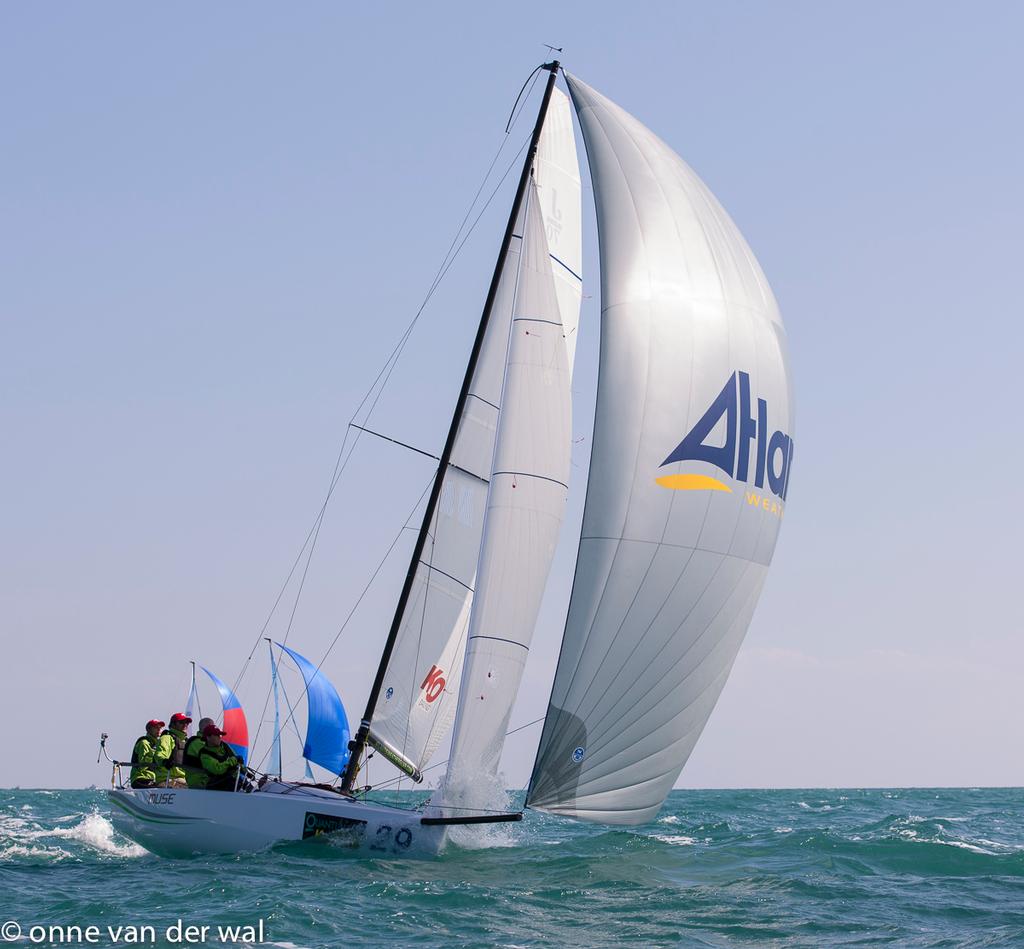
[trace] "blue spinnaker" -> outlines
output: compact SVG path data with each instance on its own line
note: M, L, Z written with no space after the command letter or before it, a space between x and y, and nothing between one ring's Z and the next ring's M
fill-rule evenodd
M337 775L342 773L348 761L350 733L346 712L338 693L323 673L306 658L285 646L278 644L282 650L289 655L299 668L304 680L308 706L308 719L303 757Z

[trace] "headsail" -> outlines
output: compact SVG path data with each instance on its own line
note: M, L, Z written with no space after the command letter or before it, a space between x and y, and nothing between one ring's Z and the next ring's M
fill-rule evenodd
M726 680L756 604L777 538L792 458L792 403L787 369L785 333L772 293L746 242L704 184L674 152L631 115L575 78L568 78L586 144L597 206L602 274L601 358L593 448L582 534L567 624L528 798L531 807L603 823L636 824L653 819L692 750Z
M571 412L568 360L543 221L534 186L528 196L522 253L485 524L455 730L443 795L444 803L470 807L485 806L486 777L496 774L511 711L519 688L564 513L569 477Z
M483 346L460 423L450 467L446 473L439 502L388 668L373 724L373 732L422 770L449 732L455 714L474 588L507 352L523 224L521 212L508 251ZM571 367L581 300L581 197L579 172L568 97L553 88L535 162L535 175L545 230L551 236L547 268L554 279L561 322L568 328L565 343Z

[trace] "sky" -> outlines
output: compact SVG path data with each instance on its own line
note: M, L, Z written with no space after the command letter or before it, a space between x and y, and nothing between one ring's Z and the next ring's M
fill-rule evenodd
M322 502L349 419L423 300L496 149L521 82L555 44L566 67L644 121L700 174L741 228L772 284L788 329L797 408L796 453L784 525L767 585L729 681L678 787L1024 785L1020 730L1024 710L1019 478L1024 463L1016 386L1024 354L1021 293L1024 133L1019 117L1021 11L1014 3L562 3L394 5L229 3L181 8L110 2L98 5L4 4L0 10L0 528L0 709L17 750L0 758L0 786L78 787L109 782L109 766L96 763L99 733L109 732L111 756L126 758L145 721L182 707L194 658L232 682L257 644L239 690L255 731L269 686L261 629ZM333 495L290 627L289 644L319 661L431 476L429 461L380 441L364 440ZM506 180L425 309L372 417L374 428L433 452L442 445L511 199ZM545 708L572 576L590 442L600 304L594 215L585 188L584 301L574 382L574 460L571 502L513 725L534 721ZM383 642L412 541L408 530L323 664L357 722ZM534 725L509 739L502 768L510 787L525 784L540 730ZM284 636L296 600L293 581L267 630Z

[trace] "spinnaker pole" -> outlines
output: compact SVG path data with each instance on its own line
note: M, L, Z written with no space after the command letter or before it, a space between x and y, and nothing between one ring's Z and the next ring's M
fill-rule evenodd
M359 728L349 745L351 754L343 776L342 791L351 792L358 772L361 758L367 743L371 724L387 670L398 636L440 495L483 344L515 228L525 195L552 93L560 66L557 60L540 67L550 72L527 152L466 371L444 447L426 506L423 520L414 548L409 567Z

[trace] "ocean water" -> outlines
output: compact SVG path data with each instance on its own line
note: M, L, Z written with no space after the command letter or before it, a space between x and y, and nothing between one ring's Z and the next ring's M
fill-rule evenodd
M595 946L1024 946L1024 789L849 790L676 791L657 819L643 828L611 829L528 812L522 824L490 827L484 835L470 828L436 861L384 861L359 858L325 839L291 844L257 854L173 861L152 856L113 831L103 791L0 791L0 933L6 941L21 928L14 945L126 945L135 936L153 944L143 926L153 926L157 945L260 945L291 947L352 946ZM211 929L188 943L166 930L178 922ZM31 926L77 926L84 932L62 929L43 936ZM218 931L217 926L255 927L254 933ZM102 930L91 944L84 937L89 924ZM106 927L123 927L115 943Z

